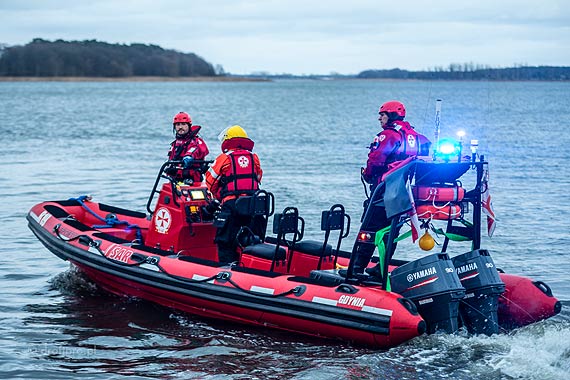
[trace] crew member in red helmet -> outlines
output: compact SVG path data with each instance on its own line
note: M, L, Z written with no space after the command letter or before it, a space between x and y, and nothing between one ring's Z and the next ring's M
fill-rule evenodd
M408 122L404 120L406 113L404 105L398 101L388 101L381 106L379 110L379 119L382 129L375 137L369 148L370 149L366 167L362 172L364 180L369 183L372 192L381 181L383 176L389 169L389 164L414 156L428 155L431 143L428 138L416 131Z
M176 161L183 160L183 169L172 169L166 172L176 180L183 181L190 184L202 181L202 164L194 162L196 160L204 160L209 152L207 145L202 138L197 135L202 126L196 125L192 125L192 121L189 115L184 112L180 112L173 117L173 132L176 138L171 144L167 159Z
M389 225L390 221L388 220L384 209L374 207L369 210L370 199L380 199L374 195L374 190L383 191L383 187L378 187L384 174L389 171L391 164L413 156L423 156L428 155L431 142L423 135L415 131L409 122L404 121L406 111L404 105L398 101L388 101L379 108L379 119L382 129L375 137L370 146L366 168L362 168L363 179L370 184L371 198L366 200L363 204L364 208L362 219L369 218L367 228L377 231ZM380 267L366 268L374 252L373 246L359 246L358 254L354 260L353 267L354 273L361 273L365 272L378 278L381 273ZM387 243L387 235L384 242Z

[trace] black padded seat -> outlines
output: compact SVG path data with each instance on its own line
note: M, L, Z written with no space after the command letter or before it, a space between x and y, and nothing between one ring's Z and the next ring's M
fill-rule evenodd
M312 256L321 257L323 249L323 243L315 240L304 240L296 243L295 247L295 251L304 253ZM332 246L329 244L327 244L324 252L323 257L332 256Z
M259 244L251 245L244 248L243 253L251 255L255 257L264 258L264 259L273 260L275 252L275 245L265 244L264 242ZM275 260L286 260L286 249L283 247L279 247Z

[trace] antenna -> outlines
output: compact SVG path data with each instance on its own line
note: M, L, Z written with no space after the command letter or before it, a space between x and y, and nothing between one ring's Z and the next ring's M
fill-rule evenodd
M435 143L434 147L433 160L435 161L436 157L436 154L439 142L440 128L441 105L442 100L440 99L436 99L435 112L435 127L434 134L435 140L434 138Z

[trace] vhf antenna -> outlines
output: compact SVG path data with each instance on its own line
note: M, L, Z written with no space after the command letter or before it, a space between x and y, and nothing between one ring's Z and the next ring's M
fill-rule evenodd
M440 99L436 99L435 112L435 129L434 133L435 141L433 156L433 159L435 162L436 158L436 154L439 142L440 128L441 105L442 100Z

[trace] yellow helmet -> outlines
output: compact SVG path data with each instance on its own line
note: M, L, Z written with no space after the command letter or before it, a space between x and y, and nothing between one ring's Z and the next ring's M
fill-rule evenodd
M248 136L246 132L241 126L237 125L233 125L233 126L226 128L219 136L219 140L223 142L223 141L239 137L244 138L248 138Z

